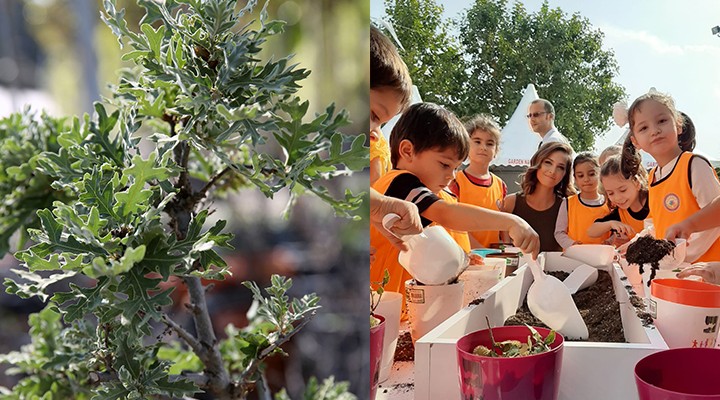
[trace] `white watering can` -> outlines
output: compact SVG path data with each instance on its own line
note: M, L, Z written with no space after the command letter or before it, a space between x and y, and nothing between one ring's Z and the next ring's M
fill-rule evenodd
M559 332L566 337L582 339L587 339L589 335L587 327L580 314L565 284L553 276L545 274L535 260L529 259L528 264L534 277L534 281L527 294L527 303L531 313L552 329ZM544 266L544 256L540 254L538 258Z
M385 228L392 234L405 242L409 250L400 252L398 258L399 263L418 281L426 285L441 285L454 281L468 267L470 260L469 256L457 243L443 227L437 225L425 228L420 234L400 236L390 230L394 221L400 218L397 214L391 213L384 216L382 223Z

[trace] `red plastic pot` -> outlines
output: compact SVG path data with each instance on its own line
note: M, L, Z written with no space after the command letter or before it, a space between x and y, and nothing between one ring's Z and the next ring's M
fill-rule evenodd
M491 348L490 330L482 330L467 334L458 340L456 347L462 400L519 400L555 400L558 396L564 338L558 332L549 352L515 358L497 358L474 355L472 351L476 346L481 345ZM518 340L526 343L531 331L525 326L503 326L491 329L496 342L507 340ZM535 328L544 338L551 330L543 328Z
M380 322L377 326L370 328L370 400L374 400L375 398L379 382L380 365L382 358L384 333L385 327L385 318L379 315L373 314L374 317L380 319Z
M720 400L720 380L718 376L717 367L720 363L720 349L710 348L677 348L653 353L641 359L635 366L635 380L640 400Z

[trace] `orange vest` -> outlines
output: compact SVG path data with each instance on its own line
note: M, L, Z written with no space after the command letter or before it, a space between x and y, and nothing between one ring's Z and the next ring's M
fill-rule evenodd
M380 167L379 176L383 176L390 170L391 162L391 156L388 142L382 133L379 133L378 138L371 134L370 137L370 161L377 158L381 160Z
M389 270L390 278L389 283L385 286L385 290L395 292L404 293L405 281L413 277L402 267L398 261L399 250L392 245L372 224L370 227L370 244L375 250L374 260L370 265L370 282L372 287L377 287L377 283L381 282L385 269ZM411 172L403 170L391 170L376 181L372 187L383 195L391 184L399 175ZM470 251L469 238L465 232L462 232L447 230L465 251ZM436 194L445 201L456 202L457 200L451 195L444 192ZM405 310L405 300L403 300L403 310Z
M601 244L610 237L609 232L602 236L597 238L590 237L587 233L588 228L598 219L604 217L609 213L609 209L606 204L598 205L588 205L581 202L579 194L567 197L568 232L568 236L577 242L578 241L584 244Z
M688 179L690 164L694 155L689 152L683 152L679 158L676 165L669 175L656 183L654 177L657 167L653 168L649 175L649 182L651 182L649 189L649 206L655 230L656 237L663 238L668 227L684 220L699 210L700 208L690 186ZM720 241L716 241L703 255L694 262L707 261L720 261Z
M624 209L618 208L618 211L620 216L621 222L632 227L635 231L637 233L641 232L644 228L644 220L637 220L630 214L628 210ZM647 216L650 217L650 215Z
M458 201L462 203L471 204L495 211L499 210L497 206L497 201L503 199L503 181L498 177L491 173L492 179L492 184L487 187L478 185L472 182L467 176L465 171L461 171L456 177L455 181L458 185L459 191ZM480 231L470 232L470 234L482 247L488 248L490 244L499 242L499 233L496 229L495 231Z

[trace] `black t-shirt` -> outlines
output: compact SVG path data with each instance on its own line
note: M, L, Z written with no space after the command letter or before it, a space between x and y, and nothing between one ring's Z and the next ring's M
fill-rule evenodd
M421 182L418 177L410 173L405 173L396 177L391 183L385 193L386 196L394 197L414 203L418 208L418 210L421 215L421 222L424 228L432 223L432 221L422 216L422 213L437 201L442 200Z
M649 214L649 202L646 200L641 210L637 212L635 212L628 208L630 216L639 221L645 220ZM620 221L621 221L619 212L619 208L615 207L609 214L604 217L595 220L595 222Z

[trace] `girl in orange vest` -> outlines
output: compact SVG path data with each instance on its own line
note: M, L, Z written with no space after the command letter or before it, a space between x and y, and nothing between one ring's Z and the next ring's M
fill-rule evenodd
M586 152L577 155L573 162L573 175L576 185L581 192L564 199L558 213L555 229L555 238L562 248L566 249L575 244L601 244L610 237L609 233L597 237L588 235L588 229L596 219L605 216L609 211L605 198L598 190L600 166L595 156Z
M617 155L608 158L602 166L600 172L600 179L611 209L609 213L601 218L596 219L586 233L591 237L602 237L612 232L611 243L617 246L623 244L633 237L644 228L644 220L649 216L647 178L644 169L637 170L628 172L629 178L625 178L621 166L621 157Z
M629 109L630 140L626 140L623 149L623 164L636 162L636 148L646 151L656 160L657 166L652 169L649 175L649 208L653 220L656 237L663 238L668 227L687 218L707 205L720 194L720 182L709 162L705 159L692 153L695 143L695 131L690 119L677 111L672 98L665 94L652 91L635 100ZM703 261L720 261L720 228L697 233L689 238L685 262Z
M482 114L475 117L464 125L470 136L469 165L463 170L457 173L455 180L450 184L449 189L457 198L459 202L470 204L493 210L499 210L498 205L505 197L507 193L507 187L503 180L489 171L490 162L494 159L499 150L500 136L500 126L488 115ZM487 248L490 244L499 242L499 230L470 232L470 243L473 248Z

